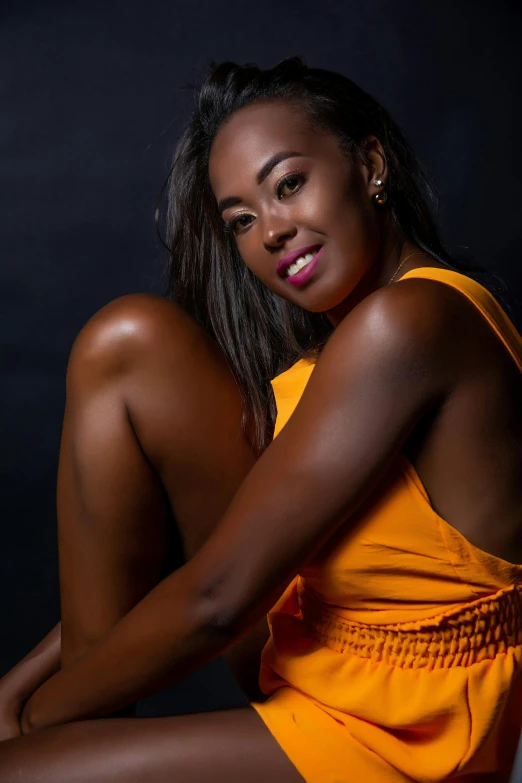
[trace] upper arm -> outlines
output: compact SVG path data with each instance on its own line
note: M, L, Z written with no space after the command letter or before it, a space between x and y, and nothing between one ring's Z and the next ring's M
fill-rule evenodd
M450 310L439 287L416 285L426 281L404 281L401 285L375 292L352 311L336 329L320 356L304 392L290 420L249 473L216 531L191 563L198 570L207 595L212 595L223 623L249 623L250 612L257 615L269 609L277 595L369 493L388 468L418 420L432 407L442 402L451 389L453 372L448 356L452 324Z

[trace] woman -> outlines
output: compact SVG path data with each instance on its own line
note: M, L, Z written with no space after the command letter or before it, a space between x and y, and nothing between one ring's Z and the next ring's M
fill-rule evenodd
M79 334L71 354L58 481L60 568L62 602L61 671L58 667L58 631L3 684L12 701L28 698L20 718L23 735L0 745L0 781L257 781L325 783L366 779L376 781L507 779L522 724L520 592L522 545L520 537L522 338L491 292L458 270L443 249L419 187L415 160L400 131L378 103L348 79L289 58L269 71L226 63L215 68L200 89L198 108L177 149L170 179L168 226L172 303L153 296L126 296L101 309ZM244 709L146 720L106 717L225 653L241 677L253 662L260 689ZM180 526L189 561L160 582L168 532L165 492Z

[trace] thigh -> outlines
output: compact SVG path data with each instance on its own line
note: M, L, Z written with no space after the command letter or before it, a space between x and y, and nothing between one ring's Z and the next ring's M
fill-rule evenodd
M0 744L0 780L4 783L73 783L247 783L305 783L303 778L282 750L254 709L248 707L236 709L163 718L93 720L57 727Z

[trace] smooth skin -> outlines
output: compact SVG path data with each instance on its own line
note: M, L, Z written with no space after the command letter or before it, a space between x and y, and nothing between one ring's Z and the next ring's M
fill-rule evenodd
M154 297L131 297L109 304L84 329L94 329L78 357L78 376L90 360L91 368L75 393L76 411L63 424L72 442L58 480L74 521L66 522L60 535L61 585L64 604L64 666L30 697L21 720L26 736L0 745L0 781L177 781L302 780L252 708L174 718L81 720L109 713L186 674L248 638L286 584L342 524L348 535L351 513L381 480L401 449L414 464L438 513L480 548L512 562L522 562L519 524L522 378L512 359L475 308L458 292L436 281L413 279L387 286L402 259L419 249L399 236L372 200L375 178L387 179L386 162L378 139L369 138L366 161L347 162L331 135L311 129L295 106L274 103L243 108L220 129L211 152L209 172L217 202L235 195L240 201L223 212L225 222L244 214L234 236L243 260L270 289L309 310L326 312L337 328L322 352L297 409L279 436L255 464L251 454L230 456L230 495L217 501L209 535L187 563L155 587L164 539L161 505L152 487L164 485L176 514L186 491L187 505L212 491L212 472L225 463L222 452L212 463L208 428L202 427L201 382L186 390L194 364L205 374L210 360L198 341L162 375L169 351L156 339L159 310L181 316L171 304ZM323 260L306 286L297 289L275 273L276 264L289 250L324 243ZM82 608L87 572L76 574L80 551L97 554L72 528L92 528L109 554L93 577L105 586L90 585L98 603ZM221 448L238 441L238 400L227 409L227 391L234 398L234 384L222 369L223 401L213 388L206 402L227 412ZM120 555L130 530L142 531L145 547L142 582L130 598L133 575L125 572L124 558L140 569L140 551ZM301 156L280 162L260 185L255 175L275 152L298 150ZM414 256L401 267L401 274L419 266L440 266L428 256ZM115 584L127 585L105 606L117 568L123 569ZM304 175L278 192L280 181L300 168ZM134 500L123 503L127 476L133 476ZM176 411L169 434L162 398ZM179 344L182 332L176 319L168 345ZM106 473L122 476L118 492ZM93 447L91 463L85 450L91 431ZM99 385L91 387L94 366L99 367ZM86 497L96 505L83 517ZM491 531L490 519L503 520ZM151 517L160 520L150 533Z
M71 664L105 635L118 620L158 582L166 549L166 503L173 507L188 561L208 538L255 459L240 429L240 396L220 351L207 334L176 306L162 298L149 295L131 295L111 302L90 319L75 341L68 364L66 405L60 453L58 485L58 514L62 608L62 665ZM246 708L167 718L90 720L39 732L0 745L0 781L19 780L18 772L24 781L109 781L216 780L216 764L228 780L265 780L271 775L282 781L302 781L253 708ZM227 651L224 657L249 699L265 699L256 682L260 652L269 634L265 616L245 639ZM55 631L48 643L54 660L59 652L59 634Z

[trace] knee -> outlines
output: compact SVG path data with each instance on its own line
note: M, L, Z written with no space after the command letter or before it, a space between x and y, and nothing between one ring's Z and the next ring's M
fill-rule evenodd
M123 373L134 367L141 357L150 356L151 351L158 352L168 346L169 351L182 351L184 346L192 341L195 334L202 331L193 319L172 302L162 297L151 294L130 294L118 298L105 305L90 318L80 331L73 344L70 354L67 372L68 379L79 374L85 377L116 375Z

